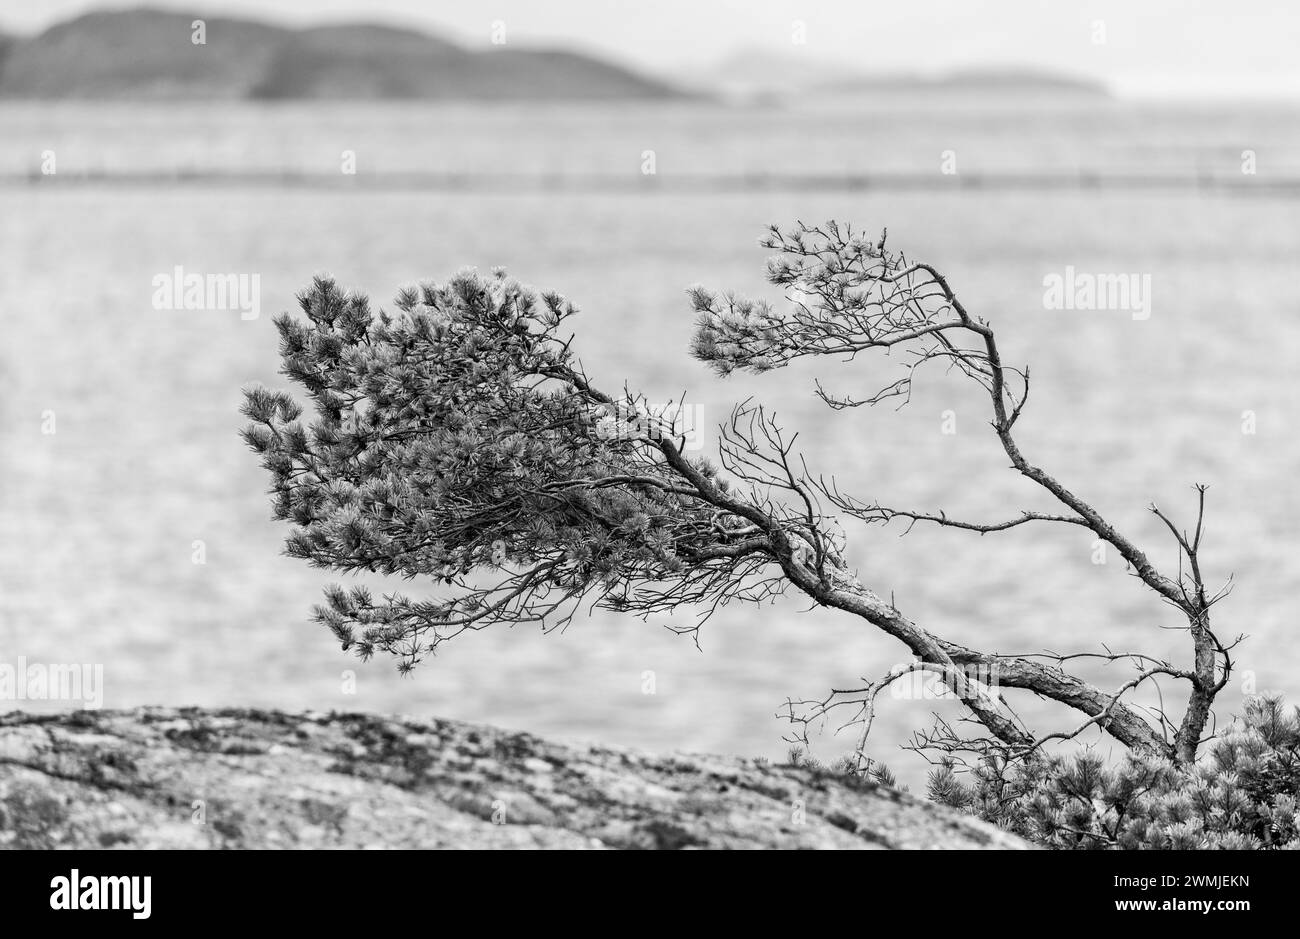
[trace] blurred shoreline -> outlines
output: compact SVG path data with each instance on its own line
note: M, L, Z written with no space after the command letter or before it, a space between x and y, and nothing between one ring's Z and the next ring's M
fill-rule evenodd
M1237 195L1300 196L1300 174L1262 177L1227 173L1128 173L1112 171L977 172L946 176L932 172L886 172L836 175L785 173L707 174L680 173L647 177L607 174L528 174L393 172L348 176L324 172L190 169L166 171L85 171L47 176L38 171L0 174L0 186L101 187L214 187L498 193L539 192L626 193L657 192L721 194L739 192L850 192L868 190L894 191L959 192L966 190L1021 192L1039 190L1177 190Z

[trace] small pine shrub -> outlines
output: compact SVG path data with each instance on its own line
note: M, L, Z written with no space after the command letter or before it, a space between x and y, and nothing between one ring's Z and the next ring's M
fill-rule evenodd
M868 768L866 772L867 777L879 784L893 788L901 788L902 791L908 791L908 787L904 786L900 787L896 777L890 769L884 763L873 762Z
M857 771L857 761L852 756L844 756L834 761L830 766L831 772L840 775L855 775Z
M927 789L931 800L971 813L1045 847L1061 849L1300 849L1300 710L1287 711L1279 698L1252 698L1243 714L1209 745L1198 764L1189 769L1158 758L1130 754L1122 764L1107 768L1099 755L1088 751L1068 758L1038 754L1020 761L989 757L967 773L959 773L950 761L930 773Z

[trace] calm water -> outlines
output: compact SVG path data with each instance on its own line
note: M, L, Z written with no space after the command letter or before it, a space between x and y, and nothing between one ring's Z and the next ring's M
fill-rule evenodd
M890 242L945 269L969 308L993 321L1011 360L1031 362L1036 386L1020 432L1025 453L1093 502L1166 565L1174 556L1146 507L1151 501L1189 521L1195 481L1212 485L1206 563L1213 579L1236 574L1237 590L1218 612L1223 634L1249 633L1239 659L1261 687L1297 692L1294 602L1300 583L1296 366L1300 365L1299 202L1188 191L599 193L372 192L256 186L28 186L0 187L0 659L104 663L108 706L154 703L369 709L449 716L610 743L779 755L784 726L772 716L786 696L816 696L897 663L900 649L852 620L789 603L724 611L702 634L703 651L653 624L607 615L577 621L562 635L501 628L461 639L405 680L386 661L358 664L307 618L327 577L279 554L284 531L270 521L264 474L238 439L240 388L251 381L280 385L271 317L319 270L386 302L401 283L503 264L523 280L562 291L583 307L578 342L589 370L612 387L624 379L660 400L686 391L714 423L732 401L756 393L802 434L808 460L866 498L989 519L1045 504L1006 469L973 389L935 373L905 410L829 414L811 396L808 370L720 383L685 355L692 320L682 291L693 283L762 293L760 234L766 223L836 218L890 230ZM341 150L356 150L360 172L425 170L530 174L638 174L643 150L655 150L659 173L847 172L937 166L942 150L956 150L959 169L1080 168L1236 172L1242 149L1257 150L1261 174L1300 168L1297 114L1276 111L1084 110L1063 114L866 112L821 114L672 108L561 111L548 116L501 110L225 106L202 108L0 107L0 174L28 173L53 148L60 172L336 171ZM1030 527L983 539L959 532L848 529L861 576L918 621L956 639L1004 651L1096 650L1101 642L1181 655L1170 614L1115 562L1094 566L1086 532ZM1047 312L1042 306L1042 276L1065 268L1151 274L1153 315ZM191 271L259 273L263 316L153 310L151 278L179 264ZM884 755L927 716L931 702L888 701L876 737ZM829 386L851 394L895 376L887 359L819 370ZM847 750L851 737L825 737L825 755ZM940 434L942 411L956 412L957 434ZM656 672L657 695L641 694L644 671ZM357 671L356 694L342 694L343 671ZM1257 434L1242 434L1242 412L1256 412ZM206 564L192 564L193 541L206 543ZM46 411L55 412L57 433L41 434Z

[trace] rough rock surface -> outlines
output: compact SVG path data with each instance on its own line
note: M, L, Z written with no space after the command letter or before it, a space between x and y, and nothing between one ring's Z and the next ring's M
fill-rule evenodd
M0 847L249 848L385 847L494 848L1022 848L1026 843L989 826L900 792L832 773L733 758L689 755L656 756L610 747L572 748L523 734L447 721L427 722L369 715L151 708L127 711L84 711L55 715L14 713L0 717Z

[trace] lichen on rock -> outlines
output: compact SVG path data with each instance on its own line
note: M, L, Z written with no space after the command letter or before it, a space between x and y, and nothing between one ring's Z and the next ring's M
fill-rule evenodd
M1023 848L1029 845L993 827L896 790L830 772L745 759L695 755L655 756L618 748L565 746L526 734L449 721L333 713L149 708L125 711L81 711L56 715L13 713L0 717L0 848L647 848Z

